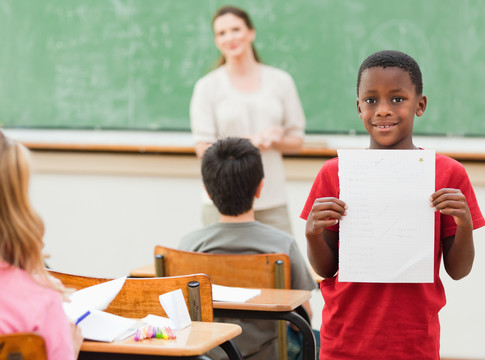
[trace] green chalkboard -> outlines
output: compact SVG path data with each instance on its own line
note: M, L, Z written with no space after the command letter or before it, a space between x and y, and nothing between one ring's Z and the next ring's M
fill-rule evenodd
M196 80L212 68L218 55L214 45L210 21L215 10L226 2L215 0L0 0L0 123L7 127L150 130L189 130L188 108L193 86ZM255 45L265 63L287 70L294 77L306 113L308 133L360 133L365 132L355 110L355 83L358 66L367 55L380 49L398 49L415 57L422 67L425 93L428 97L428 108L424 116L416 120L416 134L485 135L485 106L483 86L485 82L485 0L409 0L397 2L386 0L245 0L232 2L246 9L253 18L257 32Z

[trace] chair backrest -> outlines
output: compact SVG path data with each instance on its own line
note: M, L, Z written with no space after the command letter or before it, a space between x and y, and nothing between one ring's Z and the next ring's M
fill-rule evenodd
M142 318L150 314L162 316L167 316L159 301L159 295L179 289L182 290L188 308L192 314L194 307L190 294L188 284L193 285L195 281L198 285L199 292L196 297L200 297L200 304L195 304L199 311L199 316L191 318L194 320L213 322L212 286L209 277L204 274L191 274L193 275L158 278L127 278L121 290L105 311L118 315L131 318ZM60 280L67 288L72 288L78 290L111 280L107 278L100 278L68 274L49 270L49 273Z
M255 254L245 255L233 254L205 253L186 251L160 246L156 246L154 251L155 257L155 265L157 276L170 276L185 275L195 273L202 273L207 274L210 278L212 283L219 285L252 288L291 288L290 260L288 255L281 253Z
M43 337L36 333L28 332L23 332L21 333L16 333L0 335L0 360L47 360L45 344Z

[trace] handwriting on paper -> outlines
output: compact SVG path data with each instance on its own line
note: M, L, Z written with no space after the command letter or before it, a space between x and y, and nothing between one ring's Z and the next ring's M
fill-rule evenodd
M433 282L434 257L434 211L429 202L429 197L435 190L435 152L430 150L338 150L339 166L340 197L348 206L347 215L340 223L339 272L339 281L350 282L427 283Z

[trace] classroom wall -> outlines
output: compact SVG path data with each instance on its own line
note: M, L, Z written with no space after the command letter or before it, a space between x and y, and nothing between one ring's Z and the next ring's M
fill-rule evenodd
M116 277L126 275L131 269L151 263L154 244L176 247L181 236L201 226L200 215L200 192L199 161L192 155L121 154L34 151L33 156L35 172L32 180L31 193L34 206L43 218L46 226L45 249L50 256L48 263L53 269L81 274ZM482 304L485 293L483 282L485 275L485 230L481 229L475 233L476 259L472 274L463 280L455 282L442 272L443 279L449 302L441 313L442 335L442 357L485 358L485 311ZM288 179L287 190L293 229L302 253L306 255L306 244L304 236L304 221L298 217L316 173L325 159L319 158L285 158L285 165ZM485 162L466 164L481 206L485 210ZM320 328L323 301L319 293L315 290L311 302L314 311L313 328Z

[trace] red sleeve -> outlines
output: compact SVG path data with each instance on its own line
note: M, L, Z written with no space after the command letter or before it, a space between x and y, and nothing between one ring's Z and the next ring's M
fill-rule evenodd
M478 203L471 183L465 169L462 164L457 161L442 155L437 154L436 163L436 190L443 188L451 188L460 189L465 196L469 207L473 222L473 230L477 229L485 225L485 220L478 205ZM446 215L441 215L441 238L443 239L456 234L456 225L452 216Z
M339 198L338 158L334 158L325 162L317 175L300 216L302 219L307 220L309 214L316 199L323 197L332 197ZM338 231L338 225L328 228L331 230Z

